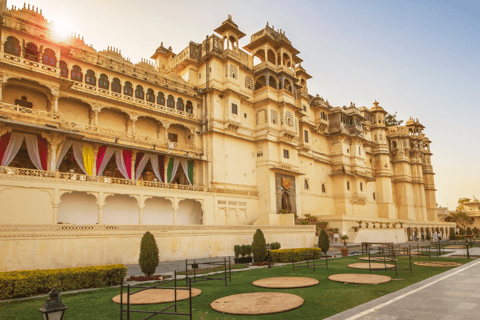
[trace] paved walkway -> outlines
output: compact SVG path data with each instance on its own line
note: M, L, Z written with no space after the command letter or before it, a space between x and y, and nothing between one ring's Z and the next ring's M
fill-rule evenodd
M422 320L480 320L480 260L474 260L466 264L417 283L398 291L353 308L328 318L328 320L405 320L409 319ZM469 254L480 255L480 248L471 248ZM460 249L448 255L466 254L466 250Z

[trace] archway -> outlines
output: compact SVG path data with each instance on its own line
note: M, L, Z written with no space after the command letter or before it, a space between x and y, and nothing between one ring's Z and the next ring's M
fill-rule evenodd
M172 204L171 200L161 197L153 197L145 200L145 206L143 210L142 224L147 225L173 225L174 221L174 216Z
M72 191L74 192L63 194L60 199L61 201L58 207L58 214L57 223L68 223L76 225L81 225L94 224L98 223L98 211L97 200L95 196L84 192Z
M202 206L200 202L193 199L186 199L179 202L179 205L177 211L177 225L203 225L203 213Z
M288 193L286 192L285 191L282 195L282 210L286 210L287 213L291 212L290 197Z

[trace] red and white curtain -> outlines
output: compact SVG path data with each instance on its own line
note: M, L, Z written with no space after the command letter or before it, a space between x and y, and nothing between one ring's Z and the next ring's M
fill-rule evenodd
M47 141L39 135L30 134L15 132L9 133L2 136L0 140L0 166L8 166L13 161L19 150L24 140L25 141L29 157L35 167L39 170L47 170L48 156L47 145Z
M113 154L115 154L117 167L121 174L127 179L131 179L132 155L131 151L112 147L108 146L109 147L101 146L99 150L97 157L97 175L100 176L102 175L105 169Z

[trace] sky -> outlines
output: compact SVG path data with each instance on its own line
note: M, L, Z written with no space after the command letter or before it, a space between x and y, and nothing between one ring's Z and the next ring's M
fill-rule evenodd
M478 96L480 85L480 1L450 1L430 0L408 1L397 0L365 1L345 0L319 1L262 1L231 1L85 0L80 1L50 0L33 0L30 4L41 9L45 18L54 21L60 32L74 32L84 37L85 42L100 51L112 46L117 48L134 63L151 56L161 43L179 53L191 41L199 43L232 14L233 20L247 36L240 40L241 47L248 44L252 34L264 28L266 23L284 31L303 60L302 65L313 78L308 81L309 94L325 97L334 106L351 105L371 107L376 99L387 112L397 112L397 119L406 120L410 117L417 118L426 127L424 132L431 141L432 163L434 169L438 204L454 209L459 198L475 196L480 199L480 108ZM24 0L8 0L7 6L23 7Z

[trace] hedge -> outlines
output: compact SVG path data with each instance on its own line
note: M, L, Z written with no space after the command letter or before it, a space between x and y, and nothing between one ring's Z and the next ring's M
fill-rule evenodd
M296 249L289 249L271 250L271 256L272 262L280 262L282 263L293 262L294 255L295 253L295 262L305 260L302 255L306 253L310 253L314 255L314 258L318 259L321 254L321 249L317 248L298 248Z
M6 272L0 272L0 300L26 297L43 294L47 294L54 286L59 292L88 288L94 288L103 287L121 284L126 275L127 269L123 264L116 264L116 265L55 269Z

